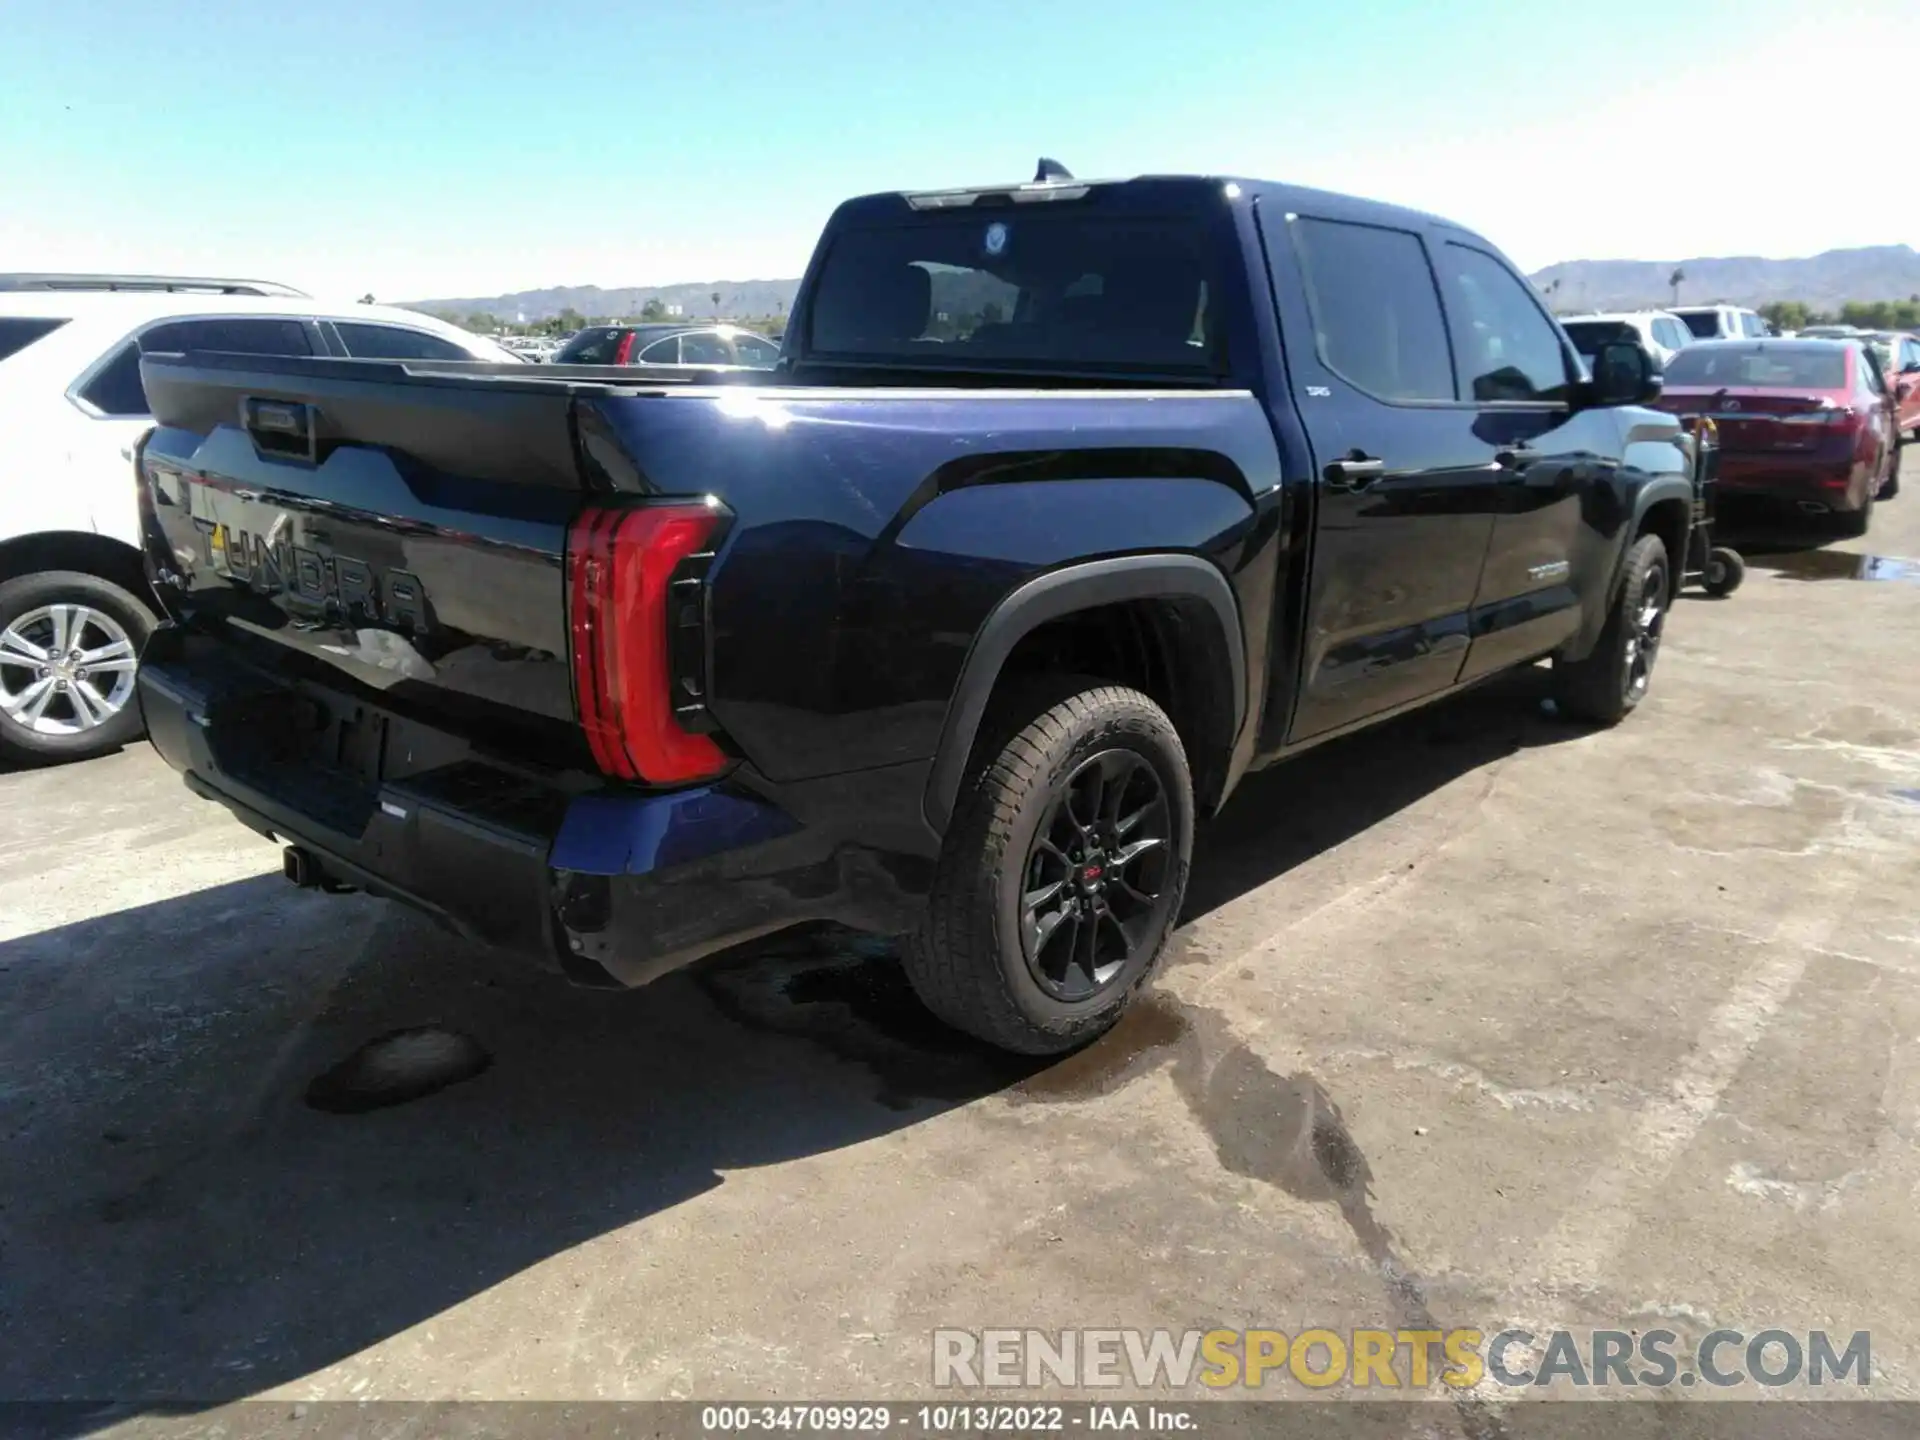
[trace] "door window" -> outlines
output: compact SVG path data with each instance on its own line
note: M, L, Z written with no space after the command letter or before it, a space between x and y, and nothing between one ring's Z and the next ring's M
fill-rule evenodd
M734 343L740 364L756 368L771 368L779 361L780 347L757 336L743 334L734 336Z
M1863 345L1855 348L1856 367L1861 386L1876 398L1884 397L1888 393L1880 372L1879 361L1870 349Z
M1475 401L1565 401L1570 379L1567 357L1559 335L1524 283L1489 254L1451 241L1441 248L1444 277L1460 318L1455 331L1464 387Z
M225 317L160 323L122 345L78 393L107 417L132 417L150 414L139 376L139 358L144 353L172 353L199 350L265 355L309 356L313 353L307 330L300 321L259 317Z
M1444 318L1423 243L1413 232L1302 217L1291 226L1314 325L1318 355L1326 367L1362 391L1387 401L1456 399Z
M651 345L644 349L637 358L639 363L647 364L670 365L679 363L681 336L670 336Z
M464 349L442 337L397 326L351 322L336 322L335 328L351 357L358 358L449 360L473 359Z
M734 363L733 354L724 337L712 332L695 332L681 335L680 340L681 363L687 365L730 365Z

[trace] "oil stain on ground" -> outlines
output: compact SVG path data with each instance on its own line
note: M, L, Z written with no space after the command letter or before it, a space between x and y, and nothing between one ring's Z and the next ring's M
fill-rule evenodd
M862 935L831 924L790 930L710 960L690 972L695 983L724 1015L742 1025L810 1041L837 1057L867 1069L877 1083L876 1099L889 1109L908 1110L925 1104L960 1103L994 1093L1031 1075L1044 1061L1004 1054L956 1032L935 1018L913 993L900 960L897 941Z
M337 1065L315 1078L306 1089L306 1103L314 1109L337 1114L355 1114L407 1103L479 1075L491 1065L491 1054L468 1034L437 1027L427 1026L395 1031L366 1043Z

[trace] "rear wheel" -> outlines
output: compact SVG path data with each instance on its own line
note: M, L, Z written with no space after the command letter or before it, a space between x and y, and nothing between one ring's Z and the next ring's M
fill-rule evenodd
M1184 891L1192 843L1193 803L1187 761L1179 737L1161 707L1138 691L1087 680L1069 680L1026 691L1000 711L955 815L946 838L925 923L907 950L906 971L919 997L945 1022L1005 1050L1041 1056L1075 1049L1111 1027L1157 968Z
M1616 724L1639 704L1648 691L1673 593L1670 567L1665 546L1657 535L1644 535L1628 549L1621 586L1600 637L1591 653L1579 662L1556 660L1553 672L1554 694L1558 711L1568 718L1606 725Z
M41 764L100 755L138 738L143 728L133 692L137 657L157 619L139 599L113 583L83 572L52 571L20 577L0 585L0 755L16 762Z

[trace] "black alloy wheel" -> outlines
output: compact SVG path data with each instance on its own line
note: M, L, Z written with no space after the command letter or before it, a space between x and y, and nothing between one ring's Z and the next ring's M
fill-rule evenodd
M1024 867L1021 936L1023 956L1035 983L1051 998L1070 1005L1088 1000L1130 972L1143 947L1160 945L1174 891L1168 883L1172 863L1172 816L1162 782L1153 765L1133 749L1110 749L1084 759L1055 794L1038 827Z
M1663 558L1646 571L1636 606L1630 620L1631 630L1625 647L1626 687L1629 700L1636 703L1647 694L1667 615L1667 569Z

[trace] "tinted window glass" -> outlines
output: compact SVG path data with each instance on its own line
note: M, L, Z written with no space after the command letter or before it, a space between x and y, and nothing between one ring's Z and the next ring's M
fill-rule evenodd
M1528 287L1490 254L1451 242L1442 248L1442 262L1462 317L1454 338L1460 353L1465 387L1473 399L1485 402L1565 399L1569 379L1566 358L1557 333L1535 302Z
M1690 332L1677 320L1667 317L1660 317L1655 322L1656 337L1663 346L1671 350L1677 350L1685 346L1690 338Z
M1314 322L1318 352L1328 367L1359 388L1381 398L1395 400L1452 400L1456 393L1439 298L1422 243L1412 233L1361 225L1301 218L1292 226Z
M681 337L674 336L654 343L642 350L636 358L641 363L670 365L680 363Z
M1205 374L1214 369L1215 349L1206 303L1206 269L1198 224L1185 221L1107 218L1068 206L942 212L891 228L845 228L833 238L813 293L807 353L814 357L938 367Z
M139 348L136 342L128 340L94 376L80 392L82 398L108 416L137 416L146 414L148 409L139 374Z
M0 317L0 361L8 358L67 323L66 319L51 318Z
M552 358L555 364L614 364L622 331L612 327L596 327L580 331L559 348Z
M1718 318L1716 313L1710 312L1692 312L1682 313L1680 317L1693 336L1704 339L1716 338L1718 334Z
M1570 321L1563 326L1579 354L1589 359L1595 358L1602 344L1619 341L1638 341L1639 337L1632 327L1624 322L1604 321Z
M163 353L198 350L267 355L307 356L313 353L305 326L298 321L249 317L226 317L172 322L154 326L140 336L142 353Z
M730 365L734 363L733 353L723 337L711 332L695 332L682 335L680 339L680 362L687 365Z
M335 328L350 355L356 358L463 360L473 358L461 347L441 337L397 326L344 322L336 322Z
M1881 371L1881 366L1877 356L1867 347L1862 347L1856 354L1856 370L1863 387L1877 396L1887 394Z
M772 368L781 356L779 347L764 339L748 335L736 335L734 342L740 364L757 368Z
M237 317L169 322L154 326L121 348L81 392L82 397L109 416L139 416L149 412L140 382L138 364L141 353L168 353L203 350L269 355L312 355L312 349L305 327L298 321L247 317Z
M1669 386L1840 389L1846 386L1844 352L1839 346L1762 343L1747 345L1692 346L1678 355L1666 366L1666 382Z

